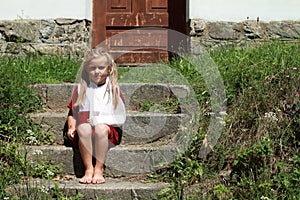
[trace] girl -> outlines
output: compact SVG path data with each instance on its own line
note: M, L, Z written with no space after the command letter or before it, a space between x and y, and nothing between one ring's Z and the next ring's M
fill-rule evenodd
M67 135L74 145L78 146L82 159L85 170L84 175L79 182L86 184L92 183L97 184L105 183L104 174L104 161L110 144L118 145L120 143L122 131L120 128L124 123L126 119L126 113L124 104L124 100L119 88L118 81L117 67L112 58L102 47L96 47L88 52L81 68L80 81L79 85L75 87L70 104L67 106L70 110L68 116L68 130ZM93 164L93 157L95 158L95 162Z

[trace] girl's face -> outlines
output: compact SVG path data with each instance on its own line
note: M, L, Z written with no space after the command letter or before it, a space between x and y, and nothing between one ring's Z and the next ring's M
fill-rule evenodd
M100 56L102 57L95 58L90 61L88 66L87 66L86 70L89 76L90 81L96 84L96 85L100 85L105 83L107 75L109 72L109 68L111 67L107 66L107 61L105 56Z

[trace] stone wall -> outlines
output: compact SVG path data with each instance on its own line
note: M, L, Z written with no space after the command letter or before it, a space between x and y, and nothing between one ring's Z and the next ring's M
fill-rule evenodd
M74 55L82 55L89 45L91 22L87 20L67 19L32 20L25 20L6 21L0 21L0 55L22 55L28 53ZM254 21L245 21L237 23L233 22L212 22L199 19L192 19L189 23L189 35L192 40L192 48L196 54L199 47L203 47L212 48L222 46L227 46L232 44L236 45L246 45L251 43L275 39L290 40L299 42L300 34L300 21L286 21L262 22L258 20Z
M22 55L28 53L50 54L73 55L81 55L87 48L89 43L91 22L87 20L67 19L51 19L49 20L22 20L0 21L0 54L5 55Z
M196 53L199 47L214 48L219 47L236 45L241 46L250 45L254 43L262 42L277 39L281 40L285 40L299 42L300 36L300 21L280 21L262 22L258 19L254 21L250 20L243 21L238 23L230 22L224 22L220 21L216 22L212 22L199 19L194 19L190 21L190 32L189 32L192 42L192 48Z

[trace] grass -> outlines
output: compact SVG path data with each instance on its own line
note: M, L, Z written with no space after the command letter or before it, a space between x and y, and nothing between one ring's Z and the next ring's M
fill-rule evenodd
M157 180L167 181L171 183L172 187L160 192L160 199L196 199L200 197L204 199L298 199L300 195L300 158L299 154L300 138L300 46L299 41L289 42L272 41L264 44L246 48L235 47L209 52L220 72L225 86L227 99L227 107L226 126L213 150L204 158L200 159L198 155L209 121L209 114L211 109L209 92L202 77L190 63L180 58L170 61L167 66L162 64L149 68L137 68L133 70L124 67L119 69L120 82L158 82L166 83L187 84L191 86L195 92L200 106L200 127L189 150L169 167L152 176ZM18 146L33 141L42 141L46 138L40 138L40 130L26 117L26 113L40 108L39 99L35 98L33 92L27 89L28 84L39 83L51 83L74 82L80 66L80 60L75 60L68 57L63 58L58 56L26 56L22 58L0 58L0 65L0 113L0 199L7 197L3 191L7 187L20 181L20 176L33 175L47 178L47 173L38 166L30 166L22 155L17 152Z
M189 68L189 63L175 61L173 67L187 77L198 97L203 115L200 119L200 127L199 134L194 139L194 143L185 156L159 175L161 179L173 182L173 190L169 190L162 195L166 200L173 196L177 199L192 198L193 194L187 195L181 188L189 188L193 185L198 185L198 191L194 192L195 200L200 196L204 199L295 199L300 197L299 188L299 165L300 125L300 99L300 71L300 47L299 43L287 43L275 41L249 48L230 48L209 53L218 66L226 88L227 102L227 109L226 126L213 151L203 160L197 156L203 140L208 119L204 116L211 110L205 108L205 102L210 99L205 92L206 88L196 72Z
M20 81L31 84L38 83L53 83L70 82L74 82L76 78L77 73L80 67L80 59L73 59L70 57L62 57L53 55L49 56L28 55L23 57L17 57L13 58L5 57L1 58L0 64L2 73L6 72L2 70L7 70L6 74L10 76L11 78L15 80L19 78L23 78Z

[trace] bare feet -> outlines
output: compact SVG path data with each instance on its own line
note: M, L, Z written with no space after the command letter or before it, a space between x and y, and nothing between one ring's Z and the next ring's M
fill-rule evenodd
M79 181L79 183L85 184L89 184L92 183L93 179L93 169L89 170L87 170L86 169L85 174Z
M94 175L92 181L93 184L101 184L105 183L105 178L104 180L103 171L105 170L101 169L95 169L94 171Z

